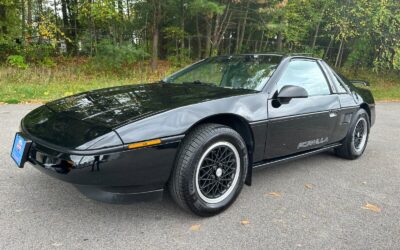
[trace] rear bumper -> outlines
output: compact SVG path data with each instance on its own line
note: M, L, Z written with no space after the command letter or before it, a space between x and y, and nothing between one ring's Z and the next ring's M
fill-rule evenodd
M54 150L33 142L29 151L28 161L37 169L44 173L60 180L74 184L84 193L91 198L100 200L95 197L109 197L105 200L112 202L120 199L113 194L122 194L121 198L125 194L137 194L140 196L147 193L151 194L160 193L164 187L169 178L173 165L178 146L180 141L173 141L156 146L132 150L124 149L120 151L101 154L85 155L81 155L71 154ZM93 190L99 191L100 193L93 195Z

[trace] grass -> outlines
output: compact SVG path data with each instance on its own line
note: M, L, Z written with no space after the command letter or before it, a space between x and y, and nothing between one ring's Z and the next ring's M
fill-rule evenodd
M11 104L17 103L36 102L41 103L85 91L102 88L123 85L142 83L154 82L173 72L176 68L172 66L168 62L162 61L159 62L159 68L157 72L153 72L148 62L143 62L127 66L117 72L110 70L99 70L86 68L86 64L81 62L71 61L51 68L37 66L33 66L26 69L20 69L6 66L0 67L0 102Z
M373 93L375 100L380 101L400 101L400 72L375 73L370 70L362 70L357 72L346 70L341 70L341 73L350 79L364 80L369 82L370 84L369 88Z
M148 62L142 62L127 66L117 72L110 70L97 70L92 68L88 68L85 59L71 59L68 61L64 61L56 66L51 68L36 66L32 66L26 69L20 69L4 66L0 67L0 103L7 103L45 102L84 91L114 86L132 84L152 82L157 81L176 70L169 62L161 61L157 72L152 71ZM345 70L341 70L344 75L351 79L359 79L368 81L371 85L370 87L376 100L381 101L400 101L400 73L377 74L367 70L363 70L356 72Z

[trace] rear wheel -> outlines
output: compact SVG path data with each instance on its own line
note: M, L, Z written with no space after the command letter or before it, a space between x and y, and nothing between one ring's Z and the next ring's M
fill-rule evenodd
M170 192L175 201L183 208L191 211L200 216L210 216L221 212L230 206L238 196L243 186L247 171L248 163L247 149L245 143L239 134L231 128L217 124L204 124L196 128L186 137L181 146L174 170L169 185Z
M338 156L348 159L356 159L362 155L367 145L369 134L370 127L368 113L364 109L360 109L356 114L351 125L346 137L343 141L343 145L335 150L335 151Z

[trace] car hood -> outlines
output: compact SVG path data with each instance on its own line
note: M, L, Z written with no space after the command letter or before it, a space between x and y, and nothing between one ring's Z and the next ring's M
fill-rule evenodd
M204 84L180 84L154 83L152 84L130 85L97 90L68 97L48 103L46 107L59 114L80 120L110 128L118 127L128 122L136 120L161 112L175 108L209 100L213 100L236 95L240 95L255 92L251 90L221 88Z
M226 89L207 85L191 84L174 84L156 83L154 84L132 85L96 90L71 96L51 102L32 111L22 120L22 130L32 138L45 144L80 150L104 148L123 144L114 129L123 125L152 115L179 107L211 100L255 92L250 90Z

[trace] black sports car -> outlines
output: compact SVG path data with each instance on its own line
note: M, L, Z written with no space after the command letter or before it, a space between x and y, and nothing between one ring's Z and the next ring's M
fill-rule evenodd
M198 62L172 75L157 83L116 87L86 92L50 102L30 112L21 122L21 131L16 134L11 155L19 167L23 167L25 162L29 162L38 169L54 177L74 184L90 198L111 202L123 202L146 198L160 198L167 187L175 201L182 207L204 217L221 212L234 202L245 183L251 185L252 169L262 167L332 149L341 157L355 159L363 154L367 144L369 131L375 120L375 107L373 97L362 81L349 81L332 70L323 60L304 56L269 54L212 57Z

